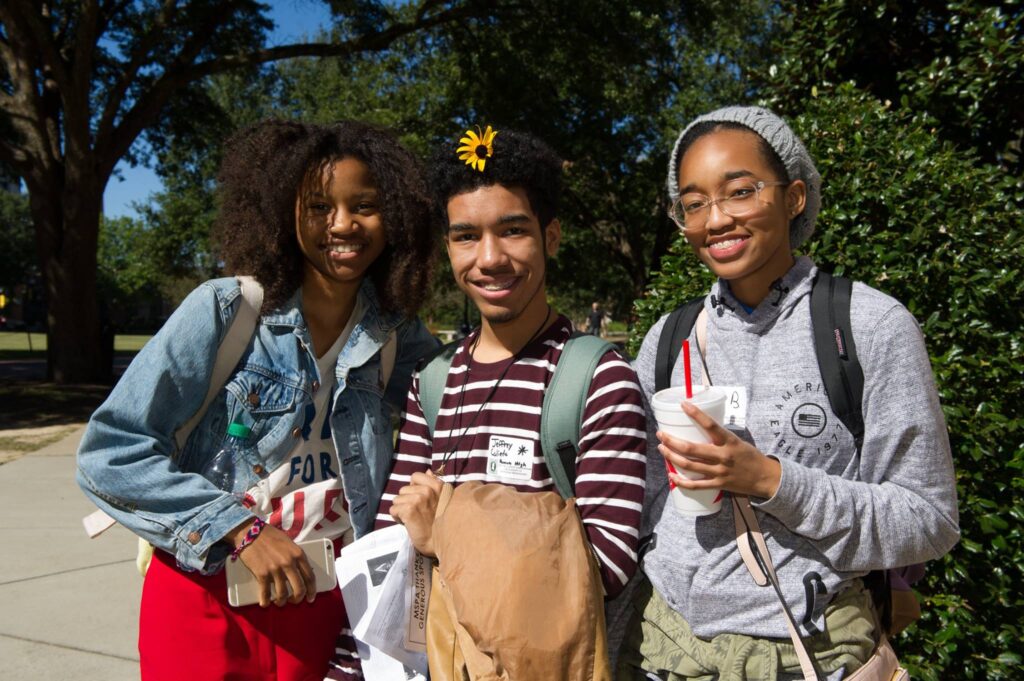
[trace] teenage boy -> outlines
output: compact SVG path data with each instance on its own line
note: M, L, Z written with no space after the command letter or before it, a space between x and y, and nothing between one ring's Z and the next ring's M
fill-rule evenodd
M433 196L444 215L445 244L457 285L477 305L482 324L461 342L452 360L432 434L421 408L419 373L414 375L396 449L395 463L377 515L378 528L399 521L405 525L415 546L422 554L434 556L430 533L442 480L457 485L469 481L506 484L521 492L557 491L542 453L539 435L543 398L565 344L573 332L571 322L551 308L546 297L546 260L556 254L562 230L556 217L561 185L562 162L542 141L523 133L505 131L484 136L461 160L454 152L436 159L431 167ZM597 558L607 597L618 594L636 569L638 534L644 490L646 429L641 390L630 364L612 349L602 356L594 371L585 403L575 466L575 498L588 540Z

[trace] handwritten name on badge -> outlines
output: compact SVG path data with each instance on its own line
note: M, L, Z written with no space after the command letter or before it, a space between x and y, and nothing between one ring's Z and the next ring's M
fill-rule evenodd
M723 426L743 428L746 426L746 417L748 397L745 386L717 386L726 392L726 401Z
M490 435L487 463L487 478L497 478L518 481L527 481L531 479L535 443L531 440L495 435Z

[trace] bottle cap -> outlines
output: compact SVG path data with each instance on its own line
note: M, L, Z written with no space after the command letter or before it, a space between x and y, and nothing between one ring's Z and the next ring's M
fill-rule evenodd
M251 429L244 424L238 423L231 423L228 428L227 433L230 436L241 438L248 438L251 434Z

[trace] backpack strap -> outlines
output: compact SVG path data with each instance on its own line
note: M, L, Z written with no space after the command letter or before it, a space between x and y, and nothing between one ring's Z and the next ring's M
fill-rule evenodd
M832 410L852 434L859 455L864 439L864 424L862 410L862 397L864 380L862 368L858 360L850 319L852 281L844 277L835 277L819 269L812 287L810 307L815 348L821 376L826 388Z
M703 307L704 297L690 300L670 313L663 327L659 338L655 364L655 390L659 391L670 387L671 372L683 340L688 338L696 320Z
M456 340L439 348L421 361L419 372L419 401L428 429L432 437L452 360L462 340Z
M857 356L850 318L852 283L848 278L833 276L819 269L812 287L811 300L811 313L815 347L820 372L827 391L832 410L853 435L858 456L863 445L865 431L862 407L862 398L864 381L863 372ZM878 612L880 626L883 632L890 632L893 619L893 601L889 570L873 570L862 578Z
M550 383L545 392L542 409L540 439L544 459L556 487L562 497L567 499L573 496L576 458L584 408L592 377L601 358L607 351L616 349L614 345L595 336L574 333L564 346ZM451 363L461 341L455 341L442 347L424 359L419 370L419 402L429 431L433 433Z
M575 466L585 405L594 371L606 352L616 349L614 345L595 336L576 332L566 341L550 382L545 392L541 415L540 441L545 461L554 483L561 496L566 500L574 496Z
M815 667L813 659L800 636L797 622L784 597L767 545L748 496L744 495L731 494L737 545L743 560L755 582L760 586L771 585L781 604L786 620L787 626L805 681L816 681L820 678Z
M398 345L397 334L397 330L392 330L388 335L380 351L381 383L382 387L386 389L389 383L395 365Z
M258 325L263 298L263 288L253 277L239 275L238 279L241 290L241 297L238 310L219 346L206 397L198 411L174 434L177 450L181 450L215 398L224 386L241 359Z
M175 448L179 451L183 448L193 430L205 414L209 406L223 387L240 360L257 327L263 299L263 288L253 277L239 275L238 279L241 290L241 297L237 313L229 323L229 327L217 350L217 354L206 396L203 403L191 418L174 433ZM102 510L97 510L83 518L83 524L89 537L94 538L114 525L116 521ZM145 569L140 565L140 572L145 573Z

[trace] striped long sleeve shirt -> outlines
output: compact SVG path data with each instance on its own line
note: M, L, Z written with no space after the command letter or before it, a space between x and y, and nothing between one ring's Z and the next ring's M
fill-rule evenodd
M475 333L466 339L453 358L433 434L428 430L419 401L419 374L414 374L396 448L395 463L377 514L377 528L393 524L389 506L401 487L409 484L411 474L433 469L442 479L456 485L471 480L509 485L522 492L557 491L544 460L540 442L540 418L544 395L572 327L563 315L516 357L497 363L474 362L467 350L473 344ZM585 405L576 464L576 501L588 538L600 564L603 582L609 598L619 593L636 568L638 538L645 481L646 426L641 390L630 364L614 350L604 354L594 372Z

